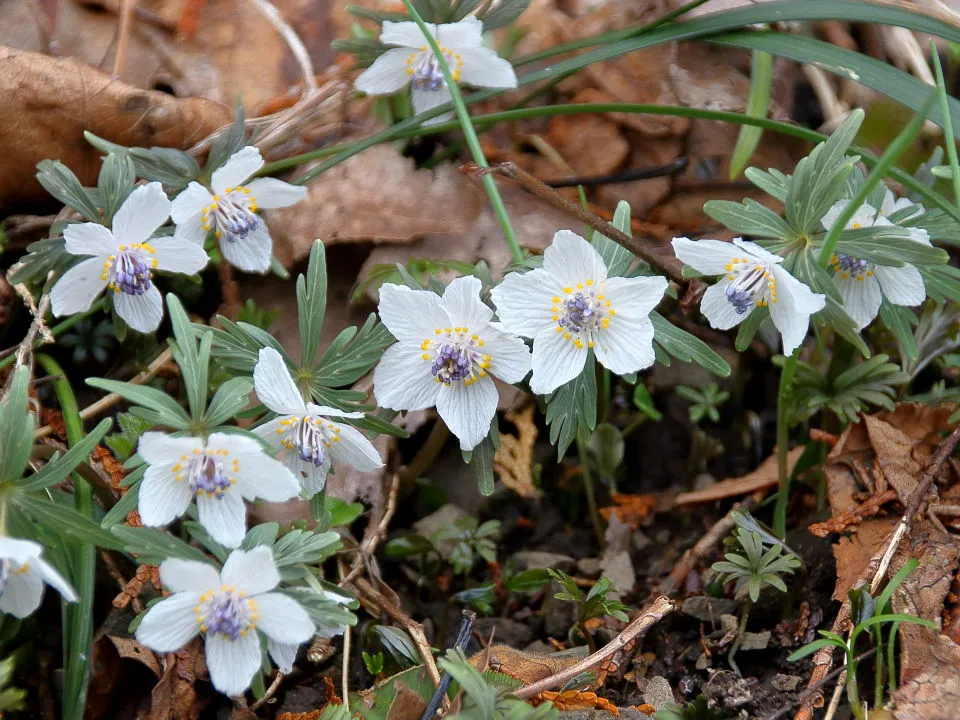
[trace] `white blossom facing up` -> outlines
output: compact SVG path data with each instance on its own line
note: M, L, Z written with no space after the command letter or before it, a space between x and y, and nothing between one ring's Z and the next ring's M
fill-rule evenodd
M927 295L921 273L913 265L905 264L900 267L878 265L869 261L841 253L833 253L830 263L834 282L843 299L845 311L861 329L870 324L879 312L883 297L894 305L913 306L922 304ZM887 189L880 211L868 204L860 205L844 229L855 229L877 226L894 226L887 216L908 207L916 208L911 217L924 211L906 198L897 199L891 190ZM822 219L823 229L828 230L847 206L849 200L841 200L834 204ZM931 246L928 233L922 228L906 228L909 240Z
M523 341L506 333L497 323L491 322L493 311L480 300L481 283L476 277L460 277L449 284L442 297L432 292L412 290L404 286L385 284L380 289L379 313L382 321L398 341L386 350L374 373L374 393L380 406L397 410L418 410L433 406L466 451L471 450L487 436L499 400L493 376L508 383L517 383L530 371L530 352Z
M608 277L608 270L601 256L585 239L568 230L558 231L543 257L543 267L526 273L509 273L491 293L502 325L509 331L533 339L531 390L539 394L550 393L580 374L591 350L603 366L620 375L638 371L653 364L655 357L652 345L654 332L649 315L661 300L668 285L664 277Z
M169 558L160 565L160 576L163 586L174 593L148 609L136 631L137 641L159 653L176 652L199 634L204 634L207 667L214 687L225 695L236 696L247 690L262 661L260 632L268 639L268 651L282 670L289 671L298 646L312 638L314 626L306 610L295 600L281 593L271 592L279 583L280 578L271 550L263 545L249 551L235 550L229 556L220 572L206 563Z
M345 412L337 409L304 402L280 353L271 347L259 350L259 360L254 370L254 383L258 399L279 416L252 431L278 450L278 457L300 478L304 497L311 497L324 488L326 478L332 463L350 465L362 472L372 471L384 465L375 447L361 432L347 424L337 422L331 418L363 418L362 412Z
M0 536L0 612L12 615L18 618L25 618L37 610L43 597L45 584L48 584L59 592L66 602L77 602L79 598L69 582L51 565L42 559L42 546L34 541Z
M450 101L451 95L434 54L417 24L413 22L384 22L380 40L383 44L394 47L383 53L355 82L356 89L372 95L389 95L412 84L412 101L415 112L421 113ZM477 87L498 88L517 88L517 79L511 64L483 45L482 22L473 16L469 16L458 22L427 26L440 48L455 81ZM437 122L444 118L440 117L431 122Z
M258 498L272 502L285 501L299 494L299 483L283 463L267 455L257 440L237 434L212 433L205 443L198 437L173 437L161 432L148 432L141 436L137 451L149 466L139 487L138 509L143 525L157 527L166 525L182 515L195 497L200 522L214 540L227 547L237 547L246 533L246 508L243 501Z
M802 342L808 330L810 316L825 307L825 296L814 292L806 285L794 277L781 266L782 258L767 251L754 243L737 238L731 243L709 239L693 241L687 238L674 238L672 244L676 255L681 261L707 276L723 275L720 281L705 290L701 303L701 310L713 327L722 330L730 329L743 321L758 307L768 307L774 324L782 336L784 354L791 355Z
M133 329L142 333L152 332L159 326L163 313L162 295L153 281L155 270L192 275L203 269L209 260L203 248L176 237L150 237L170 216L171 204L159 182L152 182L134 189L114 215L111 230L97 223L80 223L67 225L64 229L65 249L69 254L89 257L67 270L51 290L52 310L57 317L87 311L95 299L105 288L113 291L113 305L118 315Z
M258 212L262 209L287 207L300 202L307 194L306 188L293 185L274 178L249 179L265 164L260 152L255 146L247 146L232 155L224 165L212 173L210 189L194 181L174 199L171 212L176 228L175 236L202 246L209 232L213 231L225 260L244 272L266 273L269 269L272 250L272 240L265 222Z

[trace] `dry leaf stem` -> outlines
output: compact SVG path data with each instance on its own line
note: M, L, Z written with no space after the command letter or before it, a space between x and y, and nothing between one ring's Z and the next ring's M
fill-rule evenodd
M549 677L519 689L513 694L522 699L529 698L544 691L563 686L568 681L599 664L625 646L633 639L642 636L661 619L676 609L676 603L665 596L661 596L654 600L652 604L636 618L607 645L575 664Z

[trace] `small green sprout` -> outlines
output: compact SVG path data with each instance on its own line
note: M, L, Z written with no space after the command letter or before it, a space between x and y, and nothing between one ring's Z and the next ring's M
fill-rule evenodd
M597 581L585 596L574 579L562 571L549 568L548 575L562 586L563 592L556 593L554 597L559 600L573 602L577 608L577 620L575 626L586 640L592 653L597 650L591 633L586 629L586 623L589 619L611 616L625 622L629 621L628 613L631 609L618 600L608 599L606 594L610 591L611 581L604 577Z
M693 404L689 408L689 417L692 422L699 424L705 417L717 424L720 420L719 408L730 398L730 392L722 391L716 383L711 383L698 390L691 387L681 385L676 387L676 393Z

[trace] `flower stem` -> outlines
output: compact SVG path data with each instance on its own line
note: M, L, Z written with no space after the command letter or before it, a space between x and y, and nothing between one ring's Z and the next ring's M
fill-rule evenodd
M796 371L798 360L798 353L794 352L787 360L781 372L777 406L776 437L776 448L779 485L779 489L774 510L773 527L774 532L781 540L786 538L786 519L791 479L788 460L789 444L789 406L792 382Z
M589 457L586 442L582 435L578 432L576 438L576 443L580 465L580 473L583 480L588 509L591 520L598 543L602 549L604 545L604 535L602 525L597 506L593 480L589 465Z
M857 663L852 654L848 654L847 664L846 687L848 700L852 713L857 720L867 720L860 700L859 691L857 680Z
M960 162L957 155L956 142L954 138L951 117L949 110L949 96L947 92L940 60L934 41L930 40L931 52L935 73L943 120L943 128L944 140L951 169L951 179L954 192L954 202L960 204Z
M752 605L752 601L748 598L743 607L737 629L737 633L734 639L727 657L729 666L738 676L742 675L734 658L742 642L750 612Z
M405 7L423 34L432 52L451 95L451 99L466 142L477 165L484 167L488 165L476 132L456 81L454 80L446 59L435 38L420 15L409 0L403 0ZM522 262L523 255L501 197L492 176L486 174L483 178L483 184L515 262Z

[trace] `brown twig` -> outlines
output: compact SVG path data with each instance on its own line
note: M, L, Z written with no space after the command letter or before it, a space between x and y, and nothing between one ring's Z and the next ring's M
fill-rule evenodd
M654 245L648 241L631 237L577 203L570 200L557 191L523 170L514 163L506 162L483 168L473 163L467 163L460 168L468 178L478 181L485 175L491 173L512 180L544 201L565 212L616 242L684 287L691 281L683 277L682 264L668 247Z
M677 608L676 603L665 596L661 596L653 601L651 605L620 632L612 641L596 652L560 672L517 690L514 694L523 699L529 698L544 691L563 686L568 681L599 664L625 646L633 639L642 636L654 625Z
M55 342L54 338L43 322L50 305L50 297L48 293L42 294L39 303L35 303L31 294L24 284L18 284L13 287L31 312L33 319L26 335L19 345L16 352L16 367L31 366L35 344L39 335L41 344Z
M391 478L386 506L383 514L376 526L369 526L361 543L357 550L357 556L350 571L339 584L345 585L353 581L357 577L364 566L364 557L373 554L379 544L386 536L388 528L396 509L400 483L399 473L394 472Z
M270 700L279 688L285 675L283 672L277 671L276 675L270 686L267 689L263 697L252 704L249 708L249 712L254 712Z

